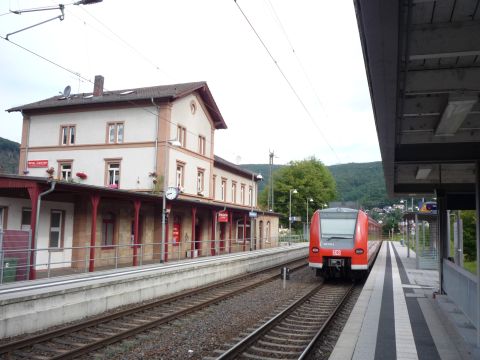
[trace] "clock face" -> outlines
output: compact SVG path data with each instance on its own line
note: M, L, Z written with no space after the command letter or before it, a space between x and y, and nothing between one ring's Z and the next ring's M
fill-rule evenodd
M167 199L172 200L176 199L178 196L178 192L179 194L178 188L174 187L170 187L168 188L167 189L165 195Z

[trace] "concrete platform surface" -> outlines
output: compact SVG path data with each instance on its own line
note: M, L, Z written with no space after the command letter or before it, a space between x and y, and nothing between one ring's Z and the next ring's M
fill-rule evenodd
M407 255L407 247L397 242L384 242L371 273L330 357L331 360L356 359L360 360L379 359L439 359L444 360L469 359L480 359L480 350L476 345L476 329L446 295L437 295L439 288L439 271L429 270L417 270L415 252L411 250Z

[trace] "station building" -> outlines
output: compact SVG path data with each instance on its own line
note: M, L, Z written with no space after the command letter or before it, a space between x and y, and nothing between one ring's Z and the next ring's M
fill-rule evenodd
M211 255L276 246L278 239L278 214L259 211L257 204L258 183L260 176L214 155L215 131L226 129L226 124L206 83L200 82L110 91L104 91L102 76L96 76L93 93L73 94L69 93L9 109L8 112L22 112L23 124L18 176L0 175L0 226L3 230L3 243L13 250L29 245L32 250L22 261L29 270L28 278L35 278L36 271L48 268L66 268L92 271L99 266L125 266L165 260ZM29 231L28 241L22 236L22 231ZM162 213L165 208L167 215L163 224ZM163 226L167 236L162 240ZM161 243L166 247L162 255Z

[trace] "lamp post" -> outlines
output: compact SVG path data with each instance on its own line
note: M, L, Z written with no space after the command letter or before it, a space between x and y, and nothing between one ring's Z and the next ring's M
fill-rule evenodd
M251 202L251 206L250 227L250 251L254 250L253 249L254 233L254 216L253 218L254 204L253 200L254 198L254 191L255 187L254 178L258 179L256 180L260 182L263 178L263 177L260 173L256 175L256 178L254 173L252 173L252 185Z
M295 194L299 193L298 192L296 189L290 189L289 192L289 235L291 240L291 226L292 222L291 209L291 203L292 193Z
M163 184L162 207L162 225L161 248L161 254L160 263L165 263L165 250L166 228L166 192L168 183L167 179L168 163L168 145L177 147L182 145L177 139L175 139L165 141L166 145L165 146L164 165Z
M309 228L308 223L309 219L308 208L309 202L313 202L313 199L311 198L306 198L306 228L308 239L309 237Z

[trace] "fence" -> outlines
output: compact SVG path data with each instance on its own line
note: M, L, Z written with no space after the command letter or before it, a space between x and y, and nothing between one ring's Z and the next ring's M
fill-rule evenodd
M33 268L37 279L96 271L159 263L161 256L161 243L125 244L102 246L65 247L61 249L55 248L42 248L30 249L31 237L30 232L5 230L0 230L0 264L2 264L0 276L0 284L15 281L28 280L29 271ZM170 261L176 261L199 257L203 257L254 250L288 245L293 243L306 241L302 236L283 236L278 238L264 239L257 244L253 243L251 248L249 239L242 239L206 240L190 242L181 242L169 241L165 243L165 260ZM33 267L30 263L31 258L35 259ZM91 252L95 254L91 260L90 256Z

